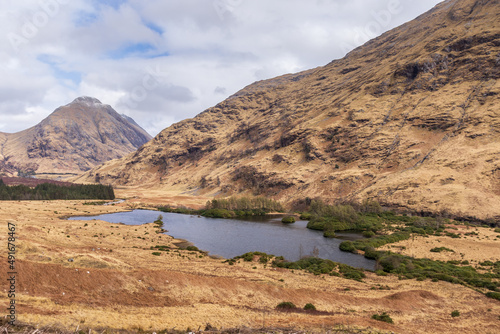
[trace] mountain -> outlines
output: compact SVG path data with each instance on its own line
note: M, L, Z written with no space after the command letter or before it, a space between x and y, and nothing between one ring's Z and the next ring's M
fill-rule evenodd
M19 171L23 173L80 173L111 159L120 158L129 153L134 151L152 138L149 134L129 118L119 115L111 106L103 104L97 99L89 97L79 97L69 104L59 108L36 126L14 134L0 133L0 174L14 175Z
M321 197L328 201L339 201L373 198L385 204L408 209L436 212L443 211L482 218L500 218L500 52L500 6L498 0L448 0L412 21L388 32L356 49L343 58L319 68L255 83L195 117L170 126L136 152L87 172L81 180L189 191L194 194L227 195L245 193L271 196L289 202L299 199Z

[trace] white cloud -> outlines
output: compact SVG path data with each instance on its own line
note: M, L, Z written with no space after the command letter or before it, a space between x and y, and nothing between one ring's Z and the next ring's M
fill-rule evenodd
M352 0L348 1L332 0L212 0L129 0L101 1L69 0L4 0L0 5L0 29L5 33L0 38L0 74L3 79L0 83L0 132L16 132L34 125L61 105L67 104L80 95L91 95L112 106L119 112L129 115L154 135L173 122L192 117L254 81L324 65L344 55L347 47L352 48L365 41L370 31L380 33L412 19L436 5L438 0L411 1L407 0ZM391 4L396 3L398 11L391 11Z

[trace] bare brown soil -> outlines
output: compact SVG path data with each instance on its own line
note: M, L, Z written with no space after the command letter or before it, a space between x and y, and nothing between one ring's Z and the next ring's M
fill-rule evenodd
M85 201L0 202L0 223L2 244L6 243L8 222L16 222L18 239L17 267L18 275L17 292L19 320L37 326L53 326L72 330L83 327L124 329L129 330L202 329L209 323L216 328L292 328L323 332L337 325L375 329L383 332L406 333L496 333L500 331L500 303L468 288L448 283L410 280L400 281L395 277L380 277L369 273L363 283L341 278L273 268L257 263L241 262L231 266L219 259L213 259L194 252L176 250L173 238L156 233L154 225L128 226L97 221L70 221L59 218L71 215L85 215L126 210L148 202L143 198L138 197L113 206L82 205ZM312 302L320 312L316 314L294 312L286 313L275 310L276 305L283 301L290 301L300 307ZM164 194L162 198L157 198L154 204L182 202L186 195ZM387 312L394 321L393 325L371 319L372 314ZM160 256L153 256L150 246L167 245L173 248L170 252L162 252ZM470 239L479 248L488 247L488 239ZM5 252L0 259L0 272L7 272ZM0 308L4 310L8 302L5 293L0 298ZM204 198L189 198L188 203L203 203ZM460 310L461 316L453 319L450 314L454 310ZM118 197L127 197L132 193L123 193L118 190ZM2 280L0 288L7 290L6 281ZM133 193L139 194L139 189L134 189Z

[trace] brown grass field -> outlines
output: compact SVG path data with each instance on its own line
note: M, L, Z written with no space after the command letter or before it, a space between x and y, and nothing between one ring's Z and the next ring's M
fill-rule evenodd
M347 279L267 267L257 262L241 262L231 266L221 260L182 250L163 251L160 256L153 256L150 246L165 245L174 246L172 237L156 233L157 229L151 224L140 226L128 226L100 221L69 221L60 218L75 215L90 215L127 210L147 203L195 206L201 206L208 199L184 194L145 194L140 189L118 190L117 195L128 200L115 206L82 205L85 201L0 202L0 238L2 245L0 271L5 278L8 273L6 248L9 222L16 224L17 244L16 264L17 276L16 292L18 321L36 327L48 326L69 331L95 329L139 331L184 330L203 330L208 324L220 330L250 328L279 328L321 333L343 326L360 329L367 333L500 333L500 303L466 287L443 282L400 280L395 276L380 277L369 272L362 283ZM406 246L404 253L415 256L445 256L450 254L430 253L429 248L445 246L455 250L457 256L474 261L499 258L500 241L491 229L477 228L478 236L459 239L440 237L410 240L393 246ZM290 301L301 307L312 302L321 313L279 312L275 308L281 301ZM6 279L2 279L0 307L6 313L8 288ZM372 314L389 313L395 324L389 324L371 319ZM452 318L450 314L459 309L461 316Z

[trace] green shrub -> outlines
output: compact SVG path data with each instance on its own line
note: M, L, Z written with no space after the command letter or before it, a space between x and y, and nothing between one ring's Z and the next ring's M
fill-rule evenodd
M315 311L316 309L316 307L311 303L309 303L304 306L304 310L310 310Z
M375 260L379 259L380 255L380 253L374 248L370 246L365 248L365 252L364 257L369 259L373 259Z
M444 247L436 247L429 250L432 252L441 252L445 251L450 252L455 252L454 250Z
M355 248L361 250L365 250L366 247L372 247L377 248L387 244L409 239L411 237L411 233L405 232L396 232L389 235L383 235L371 238L370 239L358 240L353 243Z
M344 278L349 279L355 280L361 282L363 278L367 277L366 276L365 274L359 271L346 271L343 275Z
M161 254L161 252L153 252L152 255L156 256L160 256Z
M372 319L376 320L381 321L392 324L394 323L391 317L385 312L383 312L383 313L379 315L377 314L372 315Z
M324 237L329 238L335 238L336 236L335 231L331 230L328 230L324 232L323 235Z
M487 297L492 298L498 300L500 300L500 293L498 292L488 292L486 295Z
M276 309L286 310L290 310L298 308L291 302L282 302L276 306Z
M324 219L320 219L320 220L313 221L309 221L306 228L314 230L318 230L322 231L325 230L326 222Z
M164 226L163 217L162 215L159 215L157 219L153 222L158 226L156 227L162 228Z
M254 257L258 257L260 263L265 264L271 259L275 256L274 255L263 253L265 252L249 252L242 255L233 258L232 260L235 261L239 259L243 259L244 261L249 262L253 261Z
M375 232L374 232L370 230L366 231L365 231L361 234L366 238L370 238L375 236L376 235Z
M460 316L460 312L457 310L455 310L451 312L451 317L458 317Z
M379 262L380 266L382 266L383 270L387 272L392 272L400 267L401 264L403 260L401 256L395 255L389 255L381 258Z
M446 232L445 235L452 238L460 238L460 236L461 235L457 234L450 232Z
M222 209L230 211L239 211L247 213L251 213L248 215L254 215L259 212L263 214L271 212L283 212L282 204L274 200L263 197L254 197L256 198L243 197L239 198L235 197L230 197L225 199L215 199L206 203L206 210L215 209Z
M496 264L492 262L487 260L488 261L480 262L479 265L484 266L493 266Z
M316 257L306 257L298 261L292 262L283 261L285 260L277 258L273 261L273 266L281 268L294 269L300 270L301 269L317 275L322 274L328 274L332 272L339 264L334 262L330 260L321 259Z
M311 220L312 216L312 214L307 212L306 213L302 213L300 217L301 221L302 220L308 221Z
M282 218L282 223L287 224L291 224L296 222L296 220L294 216L287 216Z
M356 247L354 245L352 241L344 241L339 245L339 249L342 251L347 252L354 252L356 251Z
M231 211L224 209L210 209L206 211L202 214L202 215L206 217L213 218L233 218L237 215L232 211Z

